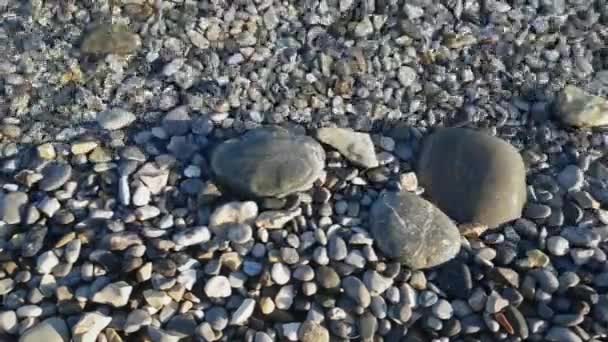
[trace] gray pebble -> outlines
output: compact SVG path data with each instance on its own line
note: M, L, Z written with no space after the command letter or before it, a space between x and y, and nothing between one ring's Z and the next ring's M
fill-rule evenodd
M558 174L557 179L561 186L565 188L567 192L568 191L575 190L580 190L583 184L584 180L584 175L582 170L578 166L574 165L568 165Z
M569 250L569 243L567 239L561 236L552 236L547 239L546 245L548 250L552 255L559 256L563 256L567 254Z
M454 310L449 302L443 299L439 299L432 307L432 311L435 316L436 317L442 320L446 320L451 318L453 316Z

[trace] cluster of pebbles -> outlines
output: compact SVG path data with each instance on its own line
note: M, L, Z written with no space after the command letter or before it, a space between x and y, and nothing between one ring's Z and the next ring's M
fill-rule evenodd
M40 342L312 341L507 341L594 342L608 339L608 134L602 127L608 125L608 54L608 6L605 1L557 0L332 0L274 1L156 0L0 1L0 197L0 341Z

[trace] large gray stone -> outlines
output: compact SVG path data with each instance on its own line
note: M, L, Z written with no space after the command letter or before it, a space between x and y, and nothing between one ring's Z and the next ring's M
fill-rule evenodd
M438 131L427 138L420 156L418 167L419 181L434 204L459 223L480 223L493 227L520 217L526 200L525 166L519 153L514 147L501 139L471 130L458 128L447 128Z
M295 192L306 190L312 187L313 182L319 177L324 167L325 153L319 143L307 136L294 134L280 127L267 127L253 130L238 138L229 140L218 146L212 154L210 163L214 176L220 184L228 189L245 196L266 197L282 197Z
M51 317L41 322L29 329L20 337L19 342L68 342L70 338L68 327L63 319L56 317Z
M454 223L431 203L412 193L403 191L398 193L392 192L382 194L372 206L370 214L370 222L371 232L378 246L385 256L397 259L407 266L413 269L421 269L436 266L453 258L460 249L460 234Z
M341 154L355 165L367 168L377 167L379 164L372 140L369 134L357 132L349 129L339 128L321 128L316 131L316 138L323 143L328 145L338 150Z
M577 127L587 127L604 126L608 125L608 100L602 97L589 94L582 89L574 86L566 86L559 95L555 105L555 112L559 119L566 124Z

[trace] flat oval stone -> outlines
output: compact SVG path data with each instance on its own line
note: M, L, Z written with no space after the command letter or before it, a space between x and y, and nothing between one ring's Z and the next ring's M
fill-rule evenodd
M413 269L429 268L443 263L453 258L460 251L460 234L454 223L442 212L431 203L412 193L403 191L398 193L394 192L385 193L373 204L370 214L370 221L371 231L378 246L385 256L398 259L404 264Z
M51 162L43 168L42 172L43 178L38 184L40 189L44 191L53 191L60 188L62 186L68 181L71 176L72 172L72 168L69 164L61 162Z
M325 153L320 144L308 136L294 134L280 127L268 127L253 130L238 138L229 140L219 145L212 154L210 164L218 183L232 191L246 196L263 197L283 197L292 193L310 189L313 183L320 175L324 167Z
M514 147L501 139L471 130L459 128L447 128L438 131L426 139L418 164L418 174L421 185L425 188L430 200L452 218L461 223L471 222L480 223L493 227L520 217L526 200L525 168L522 157Z

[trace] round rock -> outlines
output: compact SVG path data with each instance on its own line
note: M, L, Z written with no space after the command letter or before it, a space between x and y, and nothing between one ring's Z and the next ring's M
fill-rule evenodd
M206 282L204 289L206 295L211 298L225 298L230 296L232 292L230 282L228 278L224 276L214 276Z
M372 234L379 248L387 257L399 259L403 263L413 269L429 268L443 263L453 258L460 251L460 234L454 223L431 203L412 193L403 191L398 193L394 192L386 193L380 196L373 205L370 214L370 224Z
M526 200L525 168L522 157L514 147L501 139L471 130L459 128L441 129L427 138L420 156L418 167L419 180L433 203L458 222L471 222L480 223L493 227L520 217Z
M283 197L295 192L310 189L313 183L321 174L324 167L325 153L319 143L307 136L294 134L284 129L277 127L255 129L238 138L229 140L219 145L212 154L210 162L212 171L218 182L225 187L241 195L259 197Z

